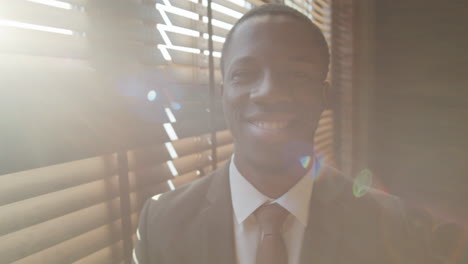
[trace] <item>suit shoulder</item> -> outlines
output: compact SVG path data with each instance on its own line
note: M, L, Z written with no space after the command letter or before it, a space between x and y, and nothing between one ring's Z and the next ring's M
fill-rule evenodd
M147 200L148 212L149 217L158 217L160 220L169 217L173 220L184 217L197 212L203 204L204 202L207 191L214 177L217 177L218 172L215 172L196 180L172 191L156 195Z

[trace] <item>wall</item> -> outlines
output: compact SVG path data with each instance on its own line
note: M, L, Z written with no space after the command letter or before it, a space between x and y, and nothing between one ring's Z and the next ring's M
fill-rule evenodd
M371 92L369 120L369 164L391 192L399 194L417 205L428 206L435 210L441 215L448 218L467 219L468 213L466 208L468 179L467 175L468 163L468 34L468 1L410 0L381 0L374 2L375 14L374 32L375 36L373 60L375 76L375 81Z

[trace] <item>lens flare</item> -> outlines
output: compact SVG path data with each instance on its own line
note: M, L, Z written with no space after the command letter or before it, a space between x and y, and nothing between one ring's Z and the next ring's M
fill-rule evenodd
M147 99L152 102L156 100L157 98L157 92L154 90L150 90L152 91L149 91L147 95Z
M311 161L311 157L309 156L305 156L301 158L300 161L301 164L303 168L307 169L310 165Z
M372 176L373 178L372 172L368 169L363 169L357 176L354 180L353 185L353 192L354 196L358 198L363 196L368 192L372 185Z
M180 106L182 105L176 102L172 102L171 105L172 109L176 110L180 110L182 106Z

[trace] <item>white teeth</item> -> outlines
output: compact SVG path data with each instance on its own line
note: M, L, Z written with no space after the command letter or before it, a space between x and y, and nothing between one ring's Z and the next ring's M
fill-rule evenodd
M273 130L281 129L285 128L288 124L288 122L286 121L255 121L254 124L259 127L264 129Z

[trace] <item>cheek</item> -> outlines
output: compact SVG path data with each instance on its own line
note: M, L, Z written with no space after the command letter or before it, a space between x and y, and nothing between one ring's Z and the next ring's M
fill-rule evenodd
M296 96L296 101L299 109L300 109L301 114L309 117L315 119L319 117L324 109L324 101L322 97L320 96L315 95L311 96L303 95L304 96L297 98Z
M237 101L230 98L223 97L223 108L225 120L227 126L231 131L233 134L237 134L237 132L240 120L240 112L242 109L242 107Z
M225 113L226 117L231 121L237 121L240 119L242 112L246 107L248 102L249 93L238 89L229 88L231 89L227 89L223 95L223 106Z

